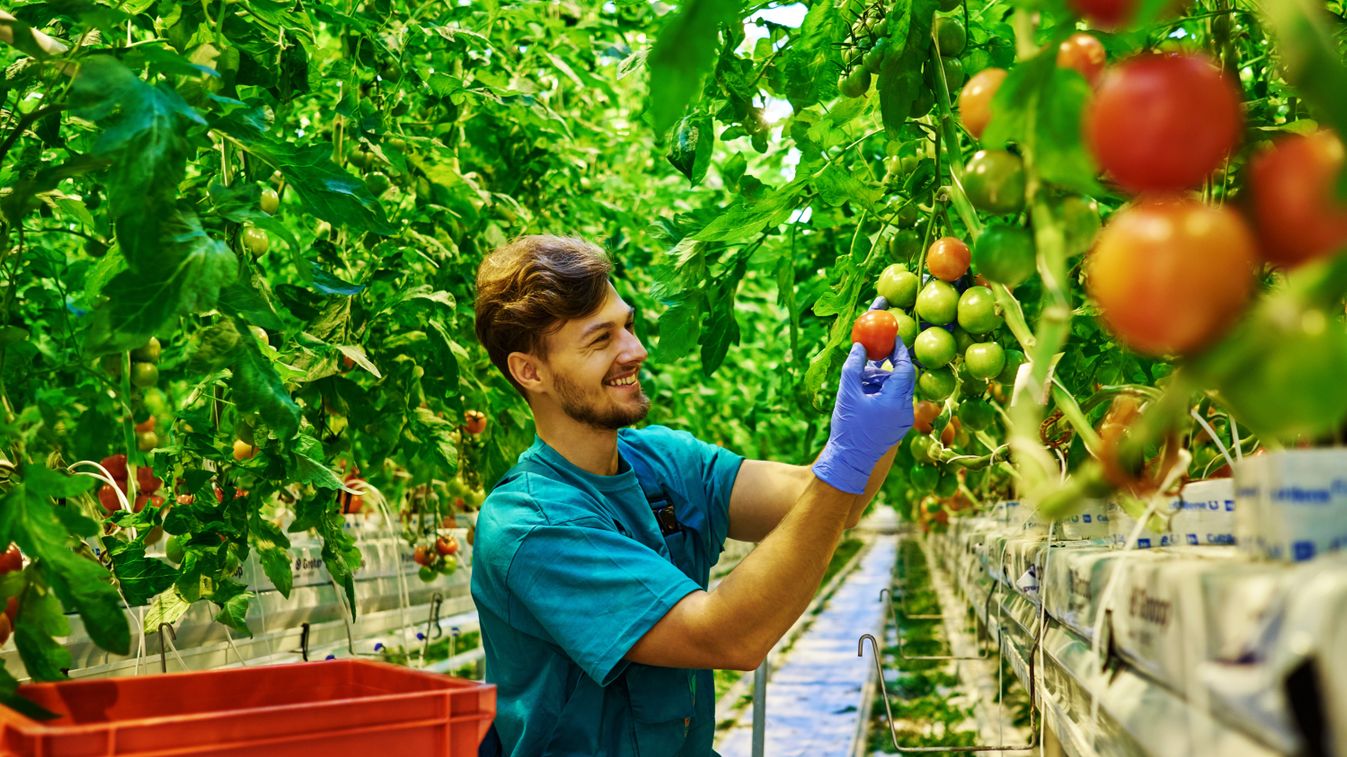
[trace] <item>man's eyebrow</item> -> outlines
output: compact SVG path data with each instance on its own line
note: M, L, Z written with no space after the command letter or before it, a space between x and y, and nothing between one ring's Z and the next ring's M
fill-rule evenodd
M597 332L605 330L612 326L613 322L609 321L607 322L595 323L585 329L580 336L580 340L584 341L588 339ZM634 316L634 308L628 306L626 318L623 323L624 327L626 321L630 321Z

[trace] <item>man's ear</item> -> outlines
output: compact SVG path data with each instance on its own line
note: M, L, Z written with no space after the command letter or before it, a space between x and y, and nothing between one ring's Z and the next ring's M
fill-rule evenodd
M515 381L526 390L533 392L542 392L543 378L542 374L543 370L537 357L518 351L508 354L507 363L511 374Z

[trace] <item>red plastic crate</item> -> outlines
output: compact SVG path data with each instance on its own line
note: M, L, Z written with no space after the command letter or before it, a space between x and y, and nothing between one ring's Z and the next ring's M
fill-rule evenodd
M20 687L20 693L60 717L52 721L34 721L0 706L0 753L42 757L100 755L341 755L475 755L496 713L496 686L457 679L383 663L358 660L335 660L204 672L31 684Z

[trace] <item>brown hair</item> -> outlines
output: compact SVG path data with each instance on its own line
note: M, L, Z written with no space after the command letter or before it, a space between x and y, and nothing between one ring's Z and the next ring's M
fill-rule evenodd
M596 311L603 303L612 266L605 252L596 245L579 238L544 235L521 236L488 254L477 269L476 335L493 363L522 395L523 390L510 373L507 357L513 352L525 352L544 358L547 354L545 338L564 322Z

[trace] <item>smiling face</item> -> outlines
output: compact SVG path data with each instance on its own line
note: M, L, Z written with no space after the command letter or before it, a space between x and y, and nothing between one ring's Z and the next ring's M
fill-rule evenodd
M643 392L638 373L648 354L634 331L634 311L610 285L602 305L591 314L564 322L560 328L547 336L548 350L538 372L543 395L554 400L564 413L575 421L601 429L614 430L639 422L649 412L650 400Z

